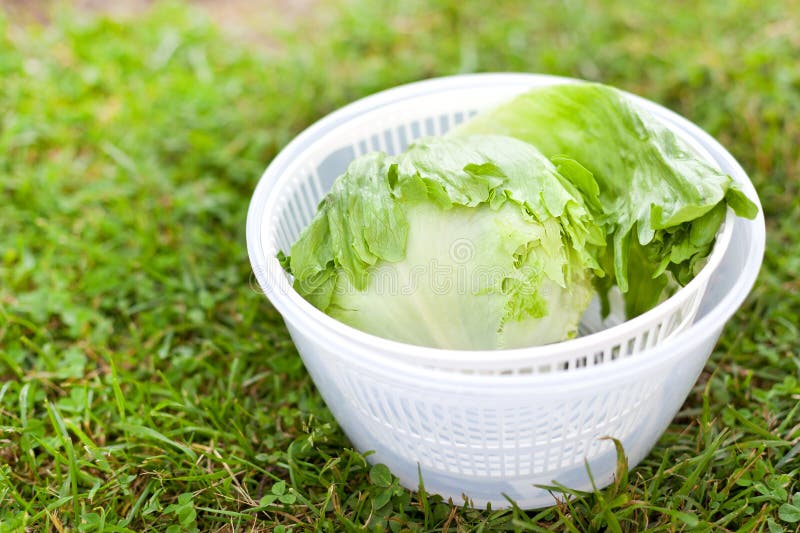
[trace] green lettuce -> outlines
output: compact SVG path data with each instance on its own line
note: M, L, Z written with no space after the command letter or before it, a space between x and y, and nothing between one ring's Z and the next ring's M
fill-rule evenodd
M575 335L581 318L595 293L599 293L607 312L609 291L616 285L623 294L628 318L651 309L680 285L688 283L704 265L729 208L741 216L754 217L757 209L734 185L731 178L707 163L678 137L616 89L596 84L566 84L535 89L476 117L446 137L420 139L397 157L375 152L354 160L319 205L317 214L280 262L294 277L294 288L313 305L346 324L387 339L449 349L515 348L560 341Z
M596 223L583 195L598 189L590 173L576 161L561 157L557 166L530 144L508 137L492 135L472 135L455 137L421 139L395 158L378 152L355 159L321 203L315 217L282 260L294 277L294 288L312 304L348 325L393 340L450 349L485 349L521 347L558 341L575 335L581 317L593 295L592 278L604 275L599 259L606 240L603 228Z
M607 291L616 284L625 295L626 313L629 318L647 311L662 299L672 280L685 285L702 267L713 246L717 232L729 206L739 215L753 218L757 208L742 192L735 188L730 177L705 162L684 142L618 90L599 84L582 83L549 86L535 89L476 117L456 131L453 135L494 134L511 136L534 145L554 162L560 171L576 162L591 173L582 177L593 189L582 188L588 206L607 236L608 246L599 260L607 276L594 279L607 308Z

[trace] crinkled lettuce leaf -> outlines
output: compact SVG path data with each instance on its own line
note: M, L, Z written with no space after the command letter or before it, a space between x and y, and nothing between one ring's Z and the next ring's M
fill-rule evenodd
M602 296L615 284L626 294L626 313L629 318L650 310L663 296L670 273L678 283L685 284L697 273L712 249L716 233L724 218L727 205L739 215L753 218L757 208L732 182L731 178L706 162L662 124L618 90L600 84L578 83L537 88L474 118L453 135L494 134L510 136L532 144L553 160L560 172L570 175L607 235L608 245L601 263L608 276L596 280ZM571 161L579 162L580 170L570 172ZM581 168L589 171L592 177L582 174Z
M578 324L593 294L591 278L604 275L598 260L607 238L585 203L581 190L598 191L590 172L566 157L556 166L530 144L508 137L487 135L421 139L395 158L378 152L355 159L320 204L316 216L282 260L294 276L294 288L317 307L341 321L372 334L399 341L444 348L467 349L514 348L558 341L576 334ZM558 171L581 175L574 182Z

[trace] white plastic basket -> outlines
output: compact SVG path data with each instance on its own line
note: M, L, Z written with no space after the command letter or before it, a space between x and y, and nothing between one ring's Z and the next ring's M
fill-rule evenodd
M326 402L357 450L374 452L368 460L387 464L406 487L416 488L420 472L429 491L460 501L462 493L477 505L507 506L506 495L525 508L553 504L552 495L534 485L556 481L580 490L592 487L583 464L587 460L598 487L611 483L615 465L614 448L604 435L621 439L632 466L647 454L684 400L714 346L724 324L750 291L760 266L764 247L764 223L761 214L753 222L729 216L718 239L730 243L727 250L715 251L698 277L657 309L621 325L568 342L528 349L477 352L437 350L388 341L351 329L320 312L296 294L274 256L278 249L286 249L313 214L318 199L353 156L370 149L402 149L404 138L371 137L408 120L424 120L419 102L435 99L439 111L429 133L440 133L448 124L439 123L441 115L468 114L469 101L477 108L489 106L536 85L574 81L548 76L513 74L459 76L420 82L374 95L333 113L302 133L275 159L259 183L250 206L247 225L248 250L259 284L283 317L308 370ZM652 103L636 99L699 152L731 176L753 201L759 201L743 170L719 144L688 121Z
M279 249L287 252L301 231L313 218L319 201L352 159L372 150L381 150L391 154L400 152L413 140L424 135L441 135L481 110L489 108L535 86L572 81L548 76L512 75L474 75L436 80L408 85L365 98L348 106L311 126L284 149L267 170L253 199L260 209L259 220L249 221L259 225L260 250L252 258L261 285L280 312L285 305L296 307L320 322L345 334L362 338L380 352L390 348L394 358L434 368L466 372L506 374L523 374L558 371L571 371L635 355L662 342L691 323L706 287L729 243L732 215L729 211L706 265L692 281L663 303L634 319L625 322L621 304L612 308L612 315L602 320L598 301L593 302L580 324L581 337L565 342L530 348L495 351L464 351L418 348L410 350L403 343L393 343L350 328L316 310L290 287L290 280L275 257ZM704 148L679 129L672 128L694 151L712 165L717 165ZM631 95L632 99L669 125L669 117L663 108Z

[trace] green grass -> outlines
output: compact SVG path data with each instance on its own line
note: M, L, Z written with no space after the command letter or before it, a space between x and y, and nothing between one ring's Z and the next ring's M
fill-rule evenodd
M488 9L486 2L433 2L343 2L297 20L298 32L272 32L268 43L250 43L222 33L195 10L162 5L125 23L61 10L46 26L21 26L0 17L0 531L258 530L529 531L800 531L800 361L798 349L800 246L800 11L794 2L512 2ZM336 107L380 89L431 76L486 70L548 72L604 81L665 104L703 126L731 150L749 172L761 195L768 223L767 255L756 289L729 325L686 404L651 454L609 488L542 511L482 511L403 489L379 467L371 469L345 438L313 386L278 315L254 286L245 250L244 221L250 195L266 163L301 129Z

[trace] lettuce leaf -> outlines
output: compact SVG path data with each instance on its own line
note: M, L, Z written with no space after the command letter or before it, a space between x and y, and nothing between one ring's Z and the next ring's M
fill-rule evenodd
M314 305L340 321L370 333L395 340L444 348L481 349L522 347L558 341L576 334L578 324L593 295L591 278L604 275L598 259L607 239L601 226L597 225L579 190L597 191L590 172L566 157L558 164L581 177L576 186L532 145L512 138L488 134L456 137L421 139L395 158L379 152L355 159L320 204L317 214L282 260L294 276L294 288Z
M668 129L616 89L598 84L582 83L549 86L535 89L476 117L452 135L495 134L511 136L534 145L557 165L560 171L570 175L607 235L608 245L601 262L609 276L596 279L596 285L603 297L615 283L626 296L626 313L629 318L647 311L662 299L671 274L678 283L686 284L701 267L712 249L716 233L724 218L727 205L739 215L751 218L755 216L756 206L733 185L731 178L705 162ZM571 164L562 162L575 160L591 174L591 179L567 168Z

